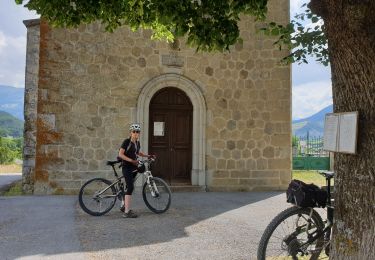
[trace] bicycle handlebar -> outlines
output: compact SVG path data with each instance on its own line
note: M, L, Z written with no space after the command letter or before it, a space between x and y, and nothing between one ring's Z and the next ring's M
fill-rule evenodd
M139 165L141 165L147 163L153 163L156 159L153 157L149 157L151 158L148 158L144 160L139 160L138 163L139 161Z

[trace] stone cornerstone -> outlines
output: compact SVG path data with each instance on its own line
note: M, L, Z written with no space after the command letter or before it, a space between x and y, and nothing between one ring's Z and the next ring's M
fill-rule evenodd
M245 17L240 23L242 44L237 44L227 53L196 53L194 49L188 48L182 38L170 44L150 40L151 31L145 30L133 32L126 26L108 34L100 23L83 25L76 29L62 29L52 28L42 20L30 20L24 22L27 28L27 55L26 60L24 157L23 174L23 188L27 193L42 194L76 194L87 179L102 176L113 180L113 174L105 161L115 159L120 145L128 133L127 128L132 121L141 123L143 130L141 143L144 151L148 151L149 111L150 101L156 92L166 87L173 87L183 91L190 100L193 107L192 130L192 146L191 185L198 185L210 191L284 190L291 179L291 94L290 67L278 63L287 52L281 52L273 46L274 39L262 35L256 32L260 25ZM269 20L286 24L289 20L289 0L269 2Z

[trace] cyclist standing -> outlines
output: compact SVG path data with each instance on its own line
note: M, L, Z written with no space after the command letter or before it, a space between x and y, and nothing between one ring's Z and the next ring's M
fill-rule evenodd
M129 127L130 133L129 138L125 139L122 144L118 155L123 161L122 170L125 180L127 188L126 192L124 197L123 204L120 209L124 213L123 218L136 218L137 214L130 210L131 200L131 196L134 189L134 178L136 177L138 164L137 156L146 157L152 157L145 154L140 151L140 144L139 139L141 128L139 124L134 123Z

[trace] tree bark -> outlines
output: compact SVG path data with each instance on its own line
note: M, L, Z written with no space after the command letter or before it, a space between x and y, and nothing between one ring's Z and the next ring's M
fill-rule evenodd
M331 254L330 259L375 259L375 1L369 0L311 0L310 7L313 12L322 16L326 27L326 35L328 39L332 78L332 85L334 112L340 112L359 111L359 117L357 147L357 151L355 155L335 153L335 205L333 237L331 245Z

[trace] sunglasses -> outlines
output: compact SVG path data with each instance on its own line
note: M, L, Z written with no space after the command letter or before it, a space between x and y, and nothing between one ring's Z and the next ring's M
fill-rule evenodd
M137 130L133 130L132 133L139 133L141 132Z

